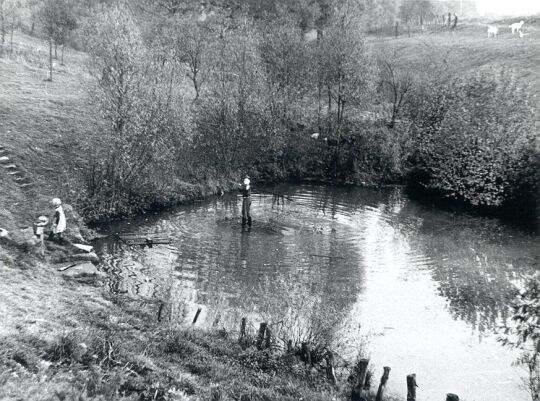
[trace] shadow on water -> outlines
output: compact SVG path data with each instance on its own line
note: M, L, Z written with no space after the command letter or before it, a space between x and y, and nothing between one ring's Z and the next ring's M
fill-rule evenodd
M430 384L422 386L427 401L453 389L466 399L527 400L518 388L519 374L511 364L516 356L496 343L496 328L507 316L509 303L524 275L538 268L538 237L489 218L438 210L409 199L400 188L370 189L283 185L271 189L282 196L265 193L254 194L252 202L253 227L240 227L240 200L233 194L131 221L114 223L104 229L104 233L158 233L172 238L172 244L145 248L129 246L111 236L95 243L110 274L109 291L139 297L146 302L162 303L162 319L190 325L197 309L202 309L196 324L201 327L222 327L235 331L245 315L254 327L262 320L271 323L278 338L299 340L323 334L339 345L359 346L365 336L369 337L374 362L391 366L396 375L389 382L390 387L400 390L402 378L413 369ZM440 354L448 358L447 367L440 366ZM512 384L492 385L503 377Z

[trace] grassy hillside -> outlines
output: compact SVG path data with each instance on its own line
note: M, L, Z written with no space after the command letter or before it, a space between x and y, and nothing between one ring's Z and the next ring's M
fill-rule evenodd
M94 134L95 128L91 106L87 101L85 86L87 78L84 66L85 55L67 48L64 57L65 65L61 66L59 60L55 60L55 70L52 83L46 80L48 73L48 50L44 42L24 35L15 34L13 54L6 50L0 60L0 144L5 150L4 154L9 160L13 174L7 174L9 169L1 167L2 186L6 186L11 191L2 191L0 202L6 210L13 213L13 217L18 225L29 226L40 213L51 211L47 202L52 196L69 197L69 182L73 172L68 169L66 161L79 156L77 144L77 137ZM16 185L15 176L26 176L28 185L24 187Z
M488 68L508 68L515 71L524 84L530 85L534 91L540 90L540 23L540 17L523 18L526 22L521 30L526 34L521 40L517 34L512 35L508 24L521 20L521 18L489 22L475 23L469 23L462 25L455 31L444 31L409 37L404 35L397 38L373 39L372 43L377 51L386 51L390 54L395 54L400 61L409 64L414 70L422 70L427 64L437 61L442 60L459 74L465 74ZM487 24L499 26L499 34L497 38L487 38Z

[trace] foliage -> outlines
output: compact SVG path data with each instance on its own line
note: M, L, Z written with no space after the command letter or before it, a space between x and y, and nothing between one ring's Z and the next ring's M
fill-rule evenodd
M500 339L503 344L515 346L523 349L523 353L517 363L525 365L528 370L529 374L527 385L533 401L540 401L540 273L537 273L533 276L528 278L525 283L524 287L514 301L513 306L514 313L512 317L513 325L505 327L504 335Z
M2 34L2 39L5 31L7 30L10 34L10 52L14 51L13 50L13 35L15 30L20 26L21 22L21 0L3 0L0 4L0 19Z
M428 82L421 90L414 93L414 101L410 102L408 109L414 146L411 180L415 183L442 192L446 197L464 201L476 206L495 207L506 206L512 201L520 205L535 204L538 186L538 154L535 148L536 137L533 107L528 89L520 87L513 75L505 72L483 73L441 82Z
M399 1L395 0L367 0L365 3L365 17L367 28L374 28L384 26L392 25L397 17Z
M69 32L76 28L77 23L76 18L71 5L67 0L44 0L39 11L40 22L41 22L43 31L47 37L47 39L52 39L57 43L64 44Z
M401 20L407 24L410 24L418 21L420 25L429 16L433 14L434 6L431 0L411 0L407 1L403 1L400 5L399 10L399 16Z
M132 213L142 205L151 203L151 199L160 193L160 185L166 185L166 179L171 177L166 172L173 157L174 129L178 115L173 106L178 99L174 98L169 86L158 79L163 76L170 77L169 71L175 67L169 63L154 62L149 49L144 46L141 33L132 15L119 8L115 8L98 17L93 26L89 27L89 51L91 55L91 71L97 83L93 93L105 123L99 138L89 144L88 150L92 157L85 176L87 205L97 217Z

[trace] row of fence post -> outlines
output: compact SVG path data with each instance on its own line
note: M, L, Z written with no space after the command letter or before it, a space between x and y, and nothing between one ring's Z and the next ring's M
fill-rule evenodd
M369 359L362 358L358 360L354 368L354 372L355 381L353 385L351 396L351 401L366 401L371 385L371 375L369 369ZM260 323L256 340L256 345L259 350L271 348L272 342L272 332L267 322ZM325 356L326 366L326 377L331 384L337 385L335 369L335 356L332 351L328 351ZM385 365L383 372L377 391L375 401L383 401L384 399L386 386L388 382L391 368ZM418 387L416 381L416 374L410 374L406 376L407 392L407 401L416 401L416 388ZM312 365L312 352L310 342L302 342L299 355L301 360L307 365ZM243 344L246 340L246 333L247 319L243 317L240 324L240 331L238 341ZM445 401L459 401L459 397L455 394L449 393ZM292 340L288 340L286 348L289 354L294 352Z

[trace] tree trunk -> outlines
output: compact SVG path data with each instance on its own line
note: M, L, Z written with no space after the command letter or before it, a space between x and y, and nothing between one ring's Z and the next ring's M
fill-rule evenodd
M199 90L200 92L198 81L197 83L197 78L195 73L193 76L193 83L196 94L194 101L195 99L195 101L199 99L199 94L200 96Z
M51 37L49 40L49 75L48 80L51 81L53 80L53 42Z
M58 59L57 52L57 43L55 40L54 45L54 59L58 60L56 59Z
M5 21L3 7L2 3L0 1L0 27L1 39L1 43L4 44L5 42Z
M13 52L13 38L14 30L14 26L11 27L10 38L10 54L14 53Z

